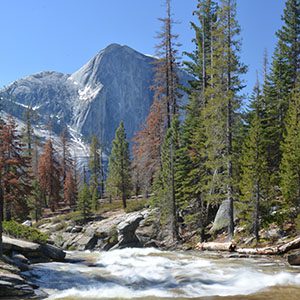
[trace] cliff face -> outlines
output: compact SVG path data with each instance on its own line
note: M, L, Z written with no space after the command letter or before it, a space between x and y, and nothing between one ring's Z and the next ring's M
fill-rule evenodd
M100 52L93 58L77 71L70 75L56 72L42 72L16 81L0 91L4 111L22 120L25 108L31 105L39 117L38 125L51 125L53 130L58 134L63 126L68 126L75 136L89 140L92 135L97 135L103 145L109 149L116 129L122 119L124 122L129 140L133 137L134 133L138 130L148 114L153 98L153 94L150 88L153 83L154 73L154 58L142 54L126 46L112 44ZM182 83L186 83L189 77L181 71Z
M74 106L72 125L85 136L96 134L106 145L110 145L113 138L115 130L122 119L124 121L126 130L130 139L146 117L149 111L153 96L150 87L152 83L154 74L153 65L153 59L141 54L126 46L121 46L114 44L108 47L97 55L78 71L71 75L69 79L80 86L79 95Z

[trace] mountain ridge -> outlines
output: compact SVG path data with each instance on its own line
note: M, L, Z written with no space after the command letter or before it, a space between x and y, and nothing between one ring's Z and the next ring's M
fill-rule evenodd
M30 75L15 81L6 87L0 90L0 94L3 104L3 110L17 118L22 119L26 107L32 106L39 116L39 124L46 125L51 123L53 131L59 134L65 125L88 141L95 134L108 152L116 129L122 119L125 123L128 139L131 140L135 132L138 131L148 114L153 98L153 93L150 88L153 82L155 72L153 63L155 58L141 53L127 46L114 43L101 50L80 68L71 74L66 74L55 71L44 71ZM188 76L184 74L183 80L186 85Z

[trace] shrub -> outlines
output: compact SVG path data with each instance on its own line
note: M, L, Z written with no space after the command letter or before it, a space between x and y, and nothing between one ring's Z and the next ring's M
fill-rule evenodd
M48 235L41 232L37 229L32 227L25 226L14 221L4 221L3 224L3 232L6 234L15 238L21 238L29 241L38 243L45 244L49 238L49 236Z

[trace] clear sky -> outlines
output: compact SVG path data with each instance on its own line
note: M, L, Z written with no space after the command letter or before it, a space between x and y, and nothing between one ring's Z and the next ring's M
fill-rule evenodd
M154 37L159 29L158 17L164 16L163 0L0 0L0 34L1 38L0 55L0 88L24 76L46 70L52 70L67 73L72 73L86 62L100 50L111 43L125 44L145 54L153 54L156 41ZM266 47L271 55L276 41L275 32L281 25L281 17L285 0L238 0L238 18L242 28L243 48L242 59L249 67L249 71L245 78L248 85L245 91L249 93L254 83L256 70L261 68L263 51ZM191 50L193 33L189 25L197 0L172 0L174 18L180 22L175 29L179 35L183 50Z

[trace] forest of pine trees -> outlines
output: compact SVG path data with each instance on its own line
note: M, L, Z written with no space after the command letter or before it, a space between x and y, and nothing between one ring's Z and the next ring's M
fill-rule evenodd
M237 222L259 241L259 230L272 223L282 227L286 223L300 224L300 0L286 0L285 8L282 16L283 26L276 34L277 42L270 66L267 54L262 55L264 62L262 66L263 78L258 77L249 100L242 94L246 84L242 79L247 70L240 57L241 47L241 33L236 14L236 0L198 0L193 14L195 21L190 23L194 34L194 52L183 53L184 63L180 64L178 58L178 44L172 16L171 1L166 0L166 16L160 19L161 29L158 35L157 54L158 58L155 64L155 79L151 88L154 96L148 117L134 137L131 151L123 121L117 129L106 171L103 146L96 136L90 137L91 144L89 161L82 170L78 170L77 159L70 155L68 129L63 130L60 141L62 151L58 154L51 138L43 142L35 136L32 124L33 110L29 107L25 117L25 129L19 130L13 118L0 119L0 254L1 252L2 220L15 220L21 222L30 217L37 221L47 212L52 213L67 207L71 210L79 210L86 221L92 213L97 212L100 198L119 199L126 209L128 199L133 195L149 198L149 204L160 209L160 226L168 231L171 241L180 240L183 228L197 230L200 241L206 240L208 232L207 227L213 220L219 206L225 202L228 207L228 237L233 239ZM178 69L183 68L193 78L185 88L179 84ZM188 94L188 102L184 103L181 97Z
M167 10L166 18L162 19L163 29L159 36L158 51L159 60L156 68L155 97L148 117L142 129L136 134L133 155L134 174L138 174L140 188L135 188L146 195L153 193L152 204L161 209L161 225L170 228L175 239L180 238L180 225L187 225L197 229L201 240L206 238L206 227L213 221L217 208L225 201L228 207L228 236L233 238L235 226L234 210L238 211L238 222L245 227L249 234L253 234L258 242L260 229L272 223L282 226L289 222L299 222L300 185L298 133L300 129L299 116L300 29L300 2L296 0L287 0L282 18L284 24L277 34L277 45L269 68L267 55L265 54L262 68L264 75L262 81L258 78L250 100L243 97L244 84L242 75L247 72L247 68L240 59L241 43L240 28L237 21L235 0L199 0L194 14L197 20L190 25L195 34L193 52L184 54L186 58L183 67L194 78L188 87L182 88L177 81L176 72L178 65L176 58L176 36L173 31L170 9L170 1L166 1ZM180 94L184 91L189 95L189 103L180 103Z

